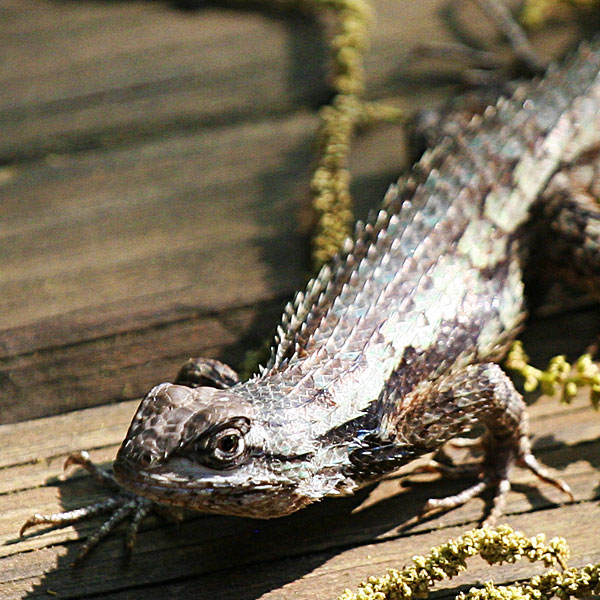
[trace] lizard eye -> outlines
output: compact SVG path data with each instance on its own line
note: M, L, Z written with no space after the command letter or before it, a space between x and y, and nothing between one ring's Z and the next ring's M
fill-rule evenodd
M197 459L201 462L210 467L218 469L226 469L233 468L241 462L248 450L244 435L250 430L250 421L243 416L222 424L220 428L207 431L194 445Z
M211 438L211 456L219 462L228 462L234 460L243 454L245 449L245 442L240 431L234 428L228 428L218 432Z

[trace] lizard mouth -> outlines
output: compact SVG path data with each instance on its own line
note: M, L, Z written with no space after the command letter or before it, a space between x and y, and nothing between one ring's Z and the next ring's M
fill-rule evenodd
M200 465L185 459L172 460L165 464L160 464L140 469L140 465L123 459L115 461L113 466L114 474L118 483L129 490L139 493L146 488L185 490L192 488L209 491L216 489L227 489L250 482L248 476L237 476L235 471L221 471ZM253 481L257 485L267 485L266 481Z
M296 492L296 486L270 482L257 473L251 478L247 472L234 475L230 472L220 473L187 461L187 470L182 467L182 459L177 459L177 465L160 465L153 468L140 470L139 465L127 464L126 460L117 460L113 467L116 481L130 492L143 496L160 504L179 506L187 509L226 515L243 516L258 518L269 518L288 515L311 501L306 498L301 498Z
M224 491L231 492L237 490L249 491L253 490L266 490L275 487L281 487L281 482L275 483L270 480L267 472L261 473L254 469L251 474L245 470L220 471L203 466L183 458L176 458L166 463L140 469L140 465L122 459L115 461L113 468L116 481L129 491L149 497L150 493L174 493L208 495Z

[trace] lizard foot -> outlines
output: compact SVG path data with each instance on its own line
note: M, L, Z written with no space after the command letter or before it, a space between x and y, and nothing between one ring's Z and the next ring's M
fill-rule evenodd
M546 468L539 464L532 452L528 434L529 428L525 404L512 382L499 366L493 363L482 363L468 366L430 384L428 388L421 388L419 398L408 405L413 412L403 414L401 433L414 446L424 446L431 450L441 450L438 455L444 455L443 445L458 437L458 443L453 446L480 446L484 457L476 464L470 463L460 466L435 463L427 465L420 471L436 472L456 477L467 475L477 477L477 482L459 493L445 498L428 500L421 514L458 507L489 488L493 495L492 507L484 521L484 526L491 526L498 520L506 504L513 466L525 467L535 474L537 478L554 486L573 499L570 489L563 481L553 476ZM486 427L484 434L476 440L465 442L459 436L473 429L474 424ZM394 388L387 399L394 399Z
M141 522L151 512L155 510L157 505L152 501L128 492L124 492L118 485L110 472L100 468L91 461L87 452L83 451L70 455L64 464L65 469L71 465L79 465L88 471L94 479L119 491L115 495L97 503L74 510L45 515L35 514L24 523L18 535L23 536L26 531L37 525L57 525L61 527L82 521L100 514L111 513L109 518L89 537L83 545L73 563L75 564L82 560L93 548L122 522L129 518L131 519L126 531L126 546L129 552L133 548Z
M562 480L551 475L549 471L539 463L531 451L528 439L524 437L521 441L522 448L518 457L514 458L508 447L504 448L500 447L499 455L489 453L483 463L476 465L468 465L460 466L440 464L433 462L422 467L422 472L437 472L452 477L479 475L480 481L457 494L442 498L433 498L428 500L421 512L422 516L434 512L449 510L465 503L474 497L479 495L489 488L494 491L491 509L481 526L490 527L495 525L502 514L506 505L507 496L511 488L510 473L513 464L526 468L532 472L541 480L552 485L567 495L571 501L575 501L569 486Z

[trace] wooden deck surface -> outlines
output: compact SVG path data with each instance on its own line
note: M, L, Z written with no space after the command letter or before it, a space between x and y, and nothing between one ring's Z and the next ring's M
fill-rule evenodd
M307 277L307 193L318 107L329 98L326 53L320 25L310 18L184 2L121 0L0 0L0 399L0 598L219 598L226 600L328 599L391 566L400 567L413 556L476 525L485 504L481 501L407 528L427 497L455 492L461 484L423 476L406 481L393 479L354 498L324 502L284 519L267 522L199 515L180 527L148 519L129 563L124 560L122 535L112 535L78 568L69 568L80 543L99 521L18 539L20 524L33 513L71 509L107 496L79 471L62 480L62 463L70 451L89 449L94 459L106 464L113 458L140 396L155 383L170 379L188 356L216 356L238 366L248 346L256 347L272 331L282 306ZM575 491L576 504L564 505L558 491L534 484L528 473L519 473L505 521L529 534L565 535L571 543L573 566L600 561L600 418L583 398L568 408L546 398L531 407L533 437L539 459L560 473ZM377 0L378 23L367 62L369 98L387 97L409 110L437 104L449 96L462 65L419 60L408 53L418 42L453 40L439 0ZM352 164L360 215L380 200L385 189L408 165L403 128L389 125L367 131L355 142ZM575 357L599 331L599 311L589 308L531 322L528 347L539 363L562 350ZM493 570L477 560L464 577L439 588L442 597L482 580L509 581L539 572L539 567L521 563ZM536 34L535 42L549 54L566 47L577 33L569 21ZM460 10L460 20L482 39L493 38L493 30L471 6Z

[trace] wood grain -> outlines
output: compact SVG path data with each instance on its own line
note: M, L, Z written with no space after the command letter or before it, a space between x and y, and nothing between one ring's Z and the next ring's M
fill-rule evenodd
M100 521L16 537L22 522L33 513L75 508L107 497L80 469L62 477L62 465L69 452L87 448L99 463L110 464L141 394L158 382L170 378L189 355L217 356L239 366L248 347L258 347L276 324L282 305L307 279L307 198L318 106L330 97L322 20L196 3L159 1L0 0L0 424L0 560L0 598L79 598L136 599L152 597L295 600L332 598L371 574L380 573L477 524L484 502L476 499L457 511L406 527L427 498L458 491L461 482L441 482L426 476L390 480L353 498L323 502L285 519L268 522L195 515L181 529L153 518L144 524L134 555L126 562L121 535L110 536L78 569L70 567L80 543ZM531 534L567 535L572 547L572 565L599 560L597 536L589 524L599 520L600 420L583 399L568 408L548 399L531 407L536 453L574 487L576 505L559 504L562 496L521 472L509 500L507 522ZM451 23L443 16L441 0L377 0L378 21L366 66L371 98L387 97L409 111L437 104L456 89L457 74L465 67L449 61L427 61L409 52L419 41L452 41ZM361 133L350 160L361 218L408 165L404 130L390 125ZM594 307L532 322L526 346L539 362L558 351L577 355L599 330L598 311ZM440 587L441 597L480 580L510 581L539 572L536 566L518 563L494 571L476 560L464 578ZM573 24L566 21L534 36L549 57L572 41ZM495 38L492 28L473 7L464 6L458 18L480 41Z
M406 563L410 556L476 525L485 505L479 498L447 514L405 527L429 495L442 495L459 489L465 483L442 481L423 475L405 480L391 479L351 499L328 500L284 519L264 522L224 517L195 516L180 528L152 520L146 523L130 562L123 561L123 539L117 534L105 541L82 565L72 570L69 566L79 546L74 540L87 536L98 525L98 520L17 540L16 532L32 510L48 512L73 508L103 498L107 494L78 472L62 481L55 479L68 452L84 447L98 449L91 454L100 462L112 458L135 408L135 402L99 407L25 423L0 426L0 444L12 450L4 459L0 519L0 554L2 558L3 588L10 597L38 597L50 589L66 598L80 597L82 584L87 593L125 597L132 588L151 586L159 594L181 594L188 598L202 589L225 598L286 598L292 591L298 598L333 597L346 586L355 587L364 576ZM597 539L584 533L591 522L600 517L598 502L598 472L600 468L600 419L583 398L568 408L550 398L531 407L533 437L538 456L570 484L577 499L576 505L554 505L564 500L558 491L539 484L528 473L519 472L510 496L506 522L531 534L541 530L551 535L564 535L573 543L572 565L600 560ZM476 582L479 576L505 582L538 570L520 564L500 569L500 575L481 564L463 578L463 582ZM231 581L219 591L228 577Z

